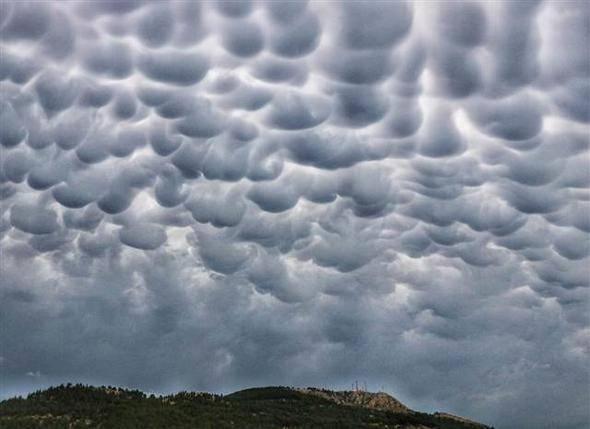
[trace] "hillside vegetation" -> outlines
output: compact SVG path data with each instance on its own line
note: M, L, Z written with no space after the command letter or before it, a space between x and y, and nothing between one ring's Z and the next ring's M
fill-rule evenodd
M352 392L336 392L315 388L299 389L284 387L271 387L248 389L224 396L206 393L184 392L167 396L147 395L140 391L108 387L97 387L68 384L33 393L26 398L14 398L0 402L0 428L7 429L49 428L114 428L118 429L133 428L216 428L264 429L277 428L334 428L461 429L483 429L487 427L446 414L426 414L410 410L394 398L384 393Z

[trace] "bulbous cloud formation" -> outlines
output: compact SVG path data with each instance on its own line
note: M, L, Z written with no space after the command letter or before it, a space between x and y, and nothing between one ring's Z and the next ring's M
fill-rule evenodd
M585 1L276 1L3 1L0 13L0 244L1 248L0 359L4 395L66 381L120 384L152 390L205 389L225 391L255 384L325 385L345 389L353 379L366 380L373 389L382 386L415 408L447 410L504 428L583 428L588 424L590 229L589 123L590 119L590 8Z

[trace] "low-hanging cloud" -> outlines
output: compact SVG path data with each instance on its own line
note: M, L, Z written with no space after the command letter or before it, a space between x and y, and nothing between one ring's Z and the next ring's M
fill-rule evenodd
M506 429L526 427L579 429L589 422L588 403L590 236L589 170L590 8L583 1L444 2L436 4L420 1L159 1L4 2L0 16L0 257L0 369L7 394L61 381L121 384L153 390L202 389L226 391L254 384L313 384L345 389L354 378L385 388L416 408L450 410Z

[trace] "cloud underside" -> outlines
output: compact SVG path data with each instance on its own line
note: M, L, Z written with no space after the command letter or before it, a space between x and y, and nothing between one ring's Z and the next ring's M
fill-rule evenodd
M255 2L143 2L137 1L5 2L0 13L1 58L0 65L0 237L2 272L0 283L0 368L10 390L42 382L80 380L137 386L147 389L231 389L252 384L310 384L345 387L356 378L390 390L412 405L450 410L504 427L581 428L590 419L587 363L590 356L588 281L590 274L590 175L589 152L590 92L590 7L582 1L454 2Z

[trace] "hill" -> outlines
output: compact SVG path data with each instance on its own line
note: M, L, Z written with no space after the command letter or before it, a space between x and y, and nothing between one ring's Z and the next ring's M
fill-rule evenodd
M97 387L67 384L32 393L26 398L13 398L0 402L0 427L7 429L51 428L101 428L106 429L149 428L259 428L344 428L449 429L486 429L486 426L444 413L429 414L412 411L388 394L351 391L338 392L312 388L300 389L285 387L271 387L247 389L223 396L206 393L182 392L167 396L147 395L139 390L128 390L112 387Z
M398 400L383 392L374 393L360 390L350 391L332 391L323 389L311 388L298 389L300 392L308 394L315 395L342 405L348 405L383 410L398 413L411 413L412 411Z

